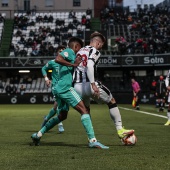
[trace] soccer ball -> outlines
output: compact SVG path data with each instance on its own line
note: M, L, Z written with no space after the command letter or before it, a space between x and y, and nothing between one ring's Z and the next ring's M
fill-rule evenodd
M122 144L125 145L131 146L136 144L137 140L137 136L136 138L135 134L133 134L129 136L125 136L125 137L121 139Z

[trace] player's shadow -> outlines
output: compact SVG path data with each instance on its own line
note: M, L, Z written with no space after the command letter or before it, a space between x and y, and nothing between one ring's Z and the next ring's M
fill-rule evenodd
M63 142L45 142L43 143L42 141L41 145L46 146L58 146L71 147L82 147L80 148L85 147L87 147L87 145L81 144L68 144L67 142L67 144Z
M67 142L67 144L63 142L42 142L41 141L40 146L54 146L69 147L84 148L88 148L88 145L82 144L68 144ZM35 145L31 143L26 143L28 144L23 144L26 145L35 146ZM37 145L36 147L38 147Z
M34 133L38 132L38 130L23 130L19 132L25 132ZM53 131L48 131L50 132L45 132L48 133L53 133ZM58 132L57 132L56 134L63 134Z

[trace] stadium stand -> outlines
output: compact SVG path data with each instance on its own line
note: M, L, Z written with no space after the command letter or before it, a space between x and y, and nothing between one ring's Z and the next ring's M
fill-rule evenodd
M86 12L75 12L72 11L68 12L64 12L42 13L36 13L33 15L26 13L14 13L14 24L13 35L10 50L10 56L55 56L55 48L60 44L66 45L69 37L76 36L80 38L84 39L84 31L90 29L90 23L91 15L87 15Z
M109 36L114 38L119 50L118 49L117 53L122 55L125 54L145 54L149 53L154 54L169 53L170 51L170 7L164 6L166 7L159 7L148 9L140 9L139 8L137 12L130 12L124 11L124 13L119 13L114 11L114 9L109 9L107 6L105 9L101 10L101 15L100 17L102 29L105 30L109 28L108 32ZM124 42L119 39L124 38Z
M0 46L1 44L2 36L4 28L4 25L6 14L4 13L1 14L0 12Z

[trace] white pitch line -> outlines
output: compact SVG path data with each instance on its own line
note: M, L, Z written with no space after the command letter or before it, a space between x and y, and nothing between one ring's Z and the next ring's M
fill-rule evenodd
M156 114L143 111L136 110L130 109L129 108L119 107L120 108L126 110L133 111L145 114L159 117L166 118L167 120L167 117L165 116Z

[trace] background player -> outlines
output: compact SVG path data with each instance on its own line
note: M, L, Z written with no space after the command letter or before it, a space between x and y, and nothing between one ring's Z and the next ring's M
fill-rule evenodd
M127 130L122 127L122 121L120 113L115 100L112 95L109 89L106 88L101 82L97 81L95 81L95 67L97 63L100 56L100 52L97 50L100 50L104 44L105 40L104 36L98 32L94 32L90 37L90 44L80 49L78 53L77 52L77 57L81 57L82 58L82 62L80 63L78 67L76 67L73 78L74 86L75 89L81 96L82 97L86 107L89 111L90 113L90 98L93 98L95 101L104 103L108 105L109 109L110 115L115 124L117 131L119 137L122 138L127 135L134 133L134 130ZM94 94L96 93L97 95Z
M166 87L168 91L168 103L169 103L168 107L167 116L168 119L167 122L163 125L168 126L170 125L170 70L169 70L165 80Z
M155 95L157 98L158 105L159 107L159 111L164 111L165 101L165 96L167 95L167 91L164 79L165 78L161 75L160 74L159 79L156 84L156 91Z
M54 61L56 60L51 60L43 67L42 68L42 73L45 79L46 84L49 88L51 85L51 88L56 85L57 81L58 83L59 76L58 74L59 64ZM49 115L46 115L42 124L42 128L47 122L47 121L57 113L57 104L54 94L54 92L52 91L54 98L55 99L53 109L52 107L48 114ZM57 55L65 49L65 46L61 45L59 46L58 46L56 50L57 54ZM58 125L58 130L60 133L64 132L64 130L62 122L61 121ZM52 78L52 83L47 76L47 72L48 70L52 70L51 76Z
M73 67L78 65L81 62L75 63L74 64L76 56L77 55L75 55L78 51L83 45L83 43L81 39L74 37L72 37L69 41L68 45L69 47L61 52L56 58L56 62L60 63L59 68L59 80L56 86L54 87L53 88L55 96L56 96L58 105L59 115L54 117L50 119L42 129L37 133L32 134L32 139L35 144L35 145L39 145L40 139L44 133L45 133L55 126L57 124L66 119L68 114L69 106L70 105L81 114L81 121L86 131L89 141L89 147L92 148L98 148L107 149L110 147L105 146L96 140L90 116L89 116L88 112L85 107L83 102L78 94L72 86L72 76L74 68Z

